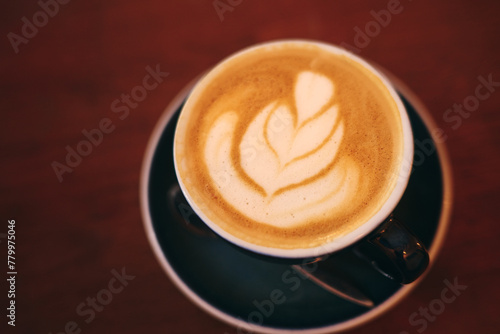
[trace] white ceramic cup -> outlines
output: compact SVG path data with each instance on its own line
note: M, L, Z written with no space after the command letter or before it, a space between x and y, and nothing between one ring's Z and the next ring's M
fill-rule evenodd
M208 227L224 239L242 248L251 252L275 258L300 259L319 257L336 252L363 240L367 236L379 229L391 214L399 202L407 186L410 175L413 158L413 135L407 112L400 98L388 79L365 60L339 47L315 41L301 40L285 40L265 43L247 48L225 59L206 74L195 86L187 100L186 104L190 103L191 99L195 100L198 92L208 85L221 69L221 65L229 60L260 48L264 48L282 43L314 44L333 54L345 55L367 69L381 81L390 94L397 106L401 120L403 152L398 171L394 176L397 180L394 188L378 212L357 228L348 233L322 245L310 248L285 249L268 247L251 243L241 239L227 232L214 222L210 220L204 212L191 197L182 179L178 177L180 187L187 201L193 210ZM179 175L179 166L174 154L174 159L176 174ZM187 109L182 109L180 118L182 118ZM407 249L414 246L403 247Z

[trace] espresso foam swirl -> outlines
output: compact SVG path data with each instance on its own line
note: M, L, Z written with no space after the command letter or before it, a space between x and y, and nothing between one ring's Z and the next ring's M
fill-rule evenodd
M399 111L390 93L378 77L349 57L332 53L318 46L307 44L284 43L277 46L259 48L228 59L214 69L198 84L184 107L178 122L174 144L176 168L181 185L197 211L226 232L253 244L279 248L306 248L320 245L357 228L378 211L393 189L402 154L402 132Z
M219 116L210 131L205 149L205 160L211 177L215 182L222 197L242 214L255 220L278 227L288 227L319 218L326 214L330 215L338 208L342 208L344 203L353 199L358 186L359 167L347 157L337 159L337 151L342 142L344 131L344 126L337 107L334 103L334 85L329 79L317 73L307 71L299 74L295 83L294 97L295 105L291 106L275 101L266 106L253 120L248 126L240 143L234 142L239 113L230 111ZM233 145L239 147L239 154L235 160L231 155ZM256 138L264 138L264 144L259 147L252 145ZM292 114L291 110L296 110L296 115Z

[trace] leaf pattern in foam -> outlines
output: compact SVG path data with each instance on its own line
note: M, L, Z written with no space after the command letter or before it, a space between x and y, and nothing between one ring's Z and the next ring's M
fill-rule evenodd
M324 76L310 71L304 71L299 74L295 86L295 101L297 113L298 126L321 111L322 107L330 101L334 93L334 86L331 80Z
M344 126L339 114L337 106L331 104L333 97L334 85L327 77L311 72L301 72L298 77L294 91L297 114L297 121L294 125L292 114L288 106L274 102L264 108L255 118L246 130L240 145L240 154L249 153L249 143L259 143L255 139L262 138L261 144L253 145L254 154L246 154L254 159L241 159L242 167L246 174L270 195L282 188L299 183L314 176L330 164L334 159L343 136Z
M301 106L296 108L298 122L294 125L290 122L283 122L284 119L291 119L292 117L290 110L287 106L281 106L272 111L266 124L265 132L265 136L273 150L275 151L282 167L286 166L288 163L316 150L326 142L327 138L331 135L338 117L338 108L324 103L332 100L333 96L333 85L330 80L320 75L309 72L302 72L298 77L296 84L295 95L295 99ZM312 99L307 106L302 100L306 98Z
M319 174L324 169L332 163L336 157L338 149L342 140L344 132L344 125L343 121L340 121L334 132L318 150L300 159L292 161L283 168L274 182L276 191L292 185L298 184Z
M299 128L297 130L292 142L288 158L285 162L289 163L295 160L302 158L311 153L321 148L332 135L338 121L338 110L337 106L332 106L323 113L305 123Z
M240 157L245 155L250 158L244 159L240 159L241 167L251 179L265 190L268 195L272 192L273 184L273 180L279 172L280 167L276 154L266 142L264 137L263 130L269 116L276 107L276 103L272 103L267 106L255 117L246 130L239 145Z

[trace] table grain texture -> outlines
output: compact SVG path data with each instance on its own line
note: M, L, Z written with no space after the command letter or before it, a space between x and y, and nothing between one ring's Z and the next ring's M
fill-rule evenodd
M144 232L139 203L139 175L144 152L152 130L169 101L196 76L231 53L254 43L283 38L308 38L344 46L388 69L414 91L428 108L438 127L443 129L452 164L454 201L450 227L440 255L425 279L402 302L377 319L349 332L354 333L492 333L500 333L500 34L500 3L496 1L441 0L295 1L212 0L206 1L117 1L22 0L2 2L0 13L0 104L1 116L0 213L1 333L237 333L236 329L208 315L184 296L166 276L154 256ZM468 287L424 328L409 324L410 315L440 298L447 279ZM16 228L16 327L8 326L7 243L8 221L14 219ZM82 318L77 311L78 307L107 287L116 270L134 276L109 304ZM62 168L68 151L76 148L87 132L100 127L103 137L94 139L97 145L78 147L89 155ZM145 76L152 71L161 71L156 82L148 81L150 90L140 90ZM134 90L140 101L116 102Z

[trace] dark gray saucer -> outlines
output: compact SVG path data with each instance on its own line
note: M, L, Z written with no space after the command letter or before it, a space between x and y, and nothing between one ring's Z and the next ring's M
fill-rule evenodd
M172 152L174 132L184 93L178 102L174 101L162 117L152 138L144 162L141 189L143 217L150 242L160 263L174 283L194 302L208 312L220 319L241 328L234 333L246 333L251 330L271 332L305 331L313 333L329 332L353 327L372 319L394 305L406 295L416 284L402 286L381 275L347 249L331 257L332 263L342 271L342 275L356 284L376 305L370 309L350 303L331 294L296 273L287 265L274 264L242 253L218 237L211 237L199 232L199 221L178 195L171 195L177 188ZM428 248L433 262L441 244L449 215L449 179L446 175L448 168L444 150L432 140L428 127L432 122L416 99L409 103L408 94L400 95L408 111L415 139L415 166L406 191L394 214L409 226Z

